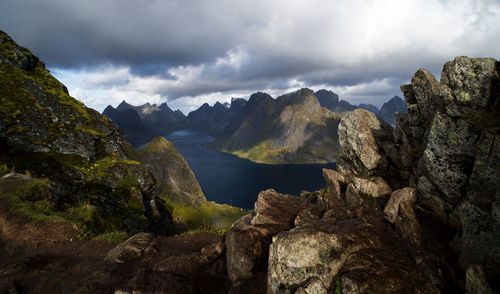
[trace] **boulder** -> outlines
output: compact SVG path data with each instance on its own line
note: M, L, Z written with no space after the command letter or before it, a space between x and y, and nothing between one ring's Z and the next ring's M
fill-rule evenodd
M388 124L380 119L373 113L363 109L358 109L346 114L341 120L338 128L339 142L342 149L343 155L339 160L337 164L337 168L341 174L347 175L352 174L367 176L375 175L383 171L387 172L391 167L392 157L397 157L393 141L393 128Z
M147 233L140 233L131 237L117 246L110 250L105 258L107 260L118 263L124 263L138 257L142 255L151 244L151 242L154 238L153 234Z
M374 198L382 196L391 194L392 190L388 183L381 177L364 177L352 176L351 179L354 186L362 193L369 195Z
M347 207L349 208L353 208L359 206L364 200L362 196L364 196L359 189L357 189L351 182L347 187L345 195L345 202Z
M413 209L413 204L409 201L402 201L399 206L399 211L397 216L395 220L395 228L405 240L415 246L419 246L421 243L421 227L416 215Z
M324 288L329 289L339 271L347 260L351 254L367 246L363 241L356 239L355 241L351 239L357 232L350 232L346 230L347 226L337 231L332 230L324 231L319 231L315 228L292 229L292 231L282 232L275 236L269 250L268 287L268 293L289 293L290 289L296 289L302 285L307 284L311 278L319 279Z
M416 200L416 189L409 187L405 187L407 188L400 189L393 192L392 193L389 200L386 205L384 209L385 219L392 223L396 221L400 207L401 203L405 202L414 203Z
M271 242L271 237L277 233L291 228L298 213L306 207L306 200L295 196L277 193L274 189L270 189L260 192L255 205L255 214L249 214L239 219L231 228L228 232L225 240L225 244L227 249L226 257L228 276L229 280L234 286L238 286L242 281L252 279L255 273L260 269L265 268L268 255L268 249Z
M399 237L392 232L386 231L380 211L375 208L371 210L366 207L358 207L363 218L335 215L319 220L314 220L309 223L275 235L269 250L267 293L403 293L440 293L436 283L423 273L428 272L430 268L415 266L415 262L408 256L404 243L395 242Z
M252 220L251 223L255 225L262 224L271 224L280 225L285 228L290 227L298 212L306 206L306 203L304 199L291 195L278 193L273 189L269 189L259 193L257 201L255 203L255 215Z
M342 191L341 186L345 186L346 182L346 178L334 170L323 168L322 171L323 176L325 180L325 182L328 188L334 195L336 197L340 199L341 191Z

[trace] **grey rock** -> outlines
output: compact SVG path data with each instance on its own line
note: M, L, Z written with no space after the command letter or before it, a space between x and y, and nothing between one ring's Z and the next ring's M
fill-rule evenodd
M364 176L375 175L377 171L383 170L386 171L390 169L390 161L386 154L394 153L393 130L391 126L378 118L373 113L363 109L358 109L348 113L342 118L338 128L339 138L339 142L342 149L343 155L337 164L339 171L344 174L351 173Z
M335 197L340 198L341 196L341 190L342 192L341 186L345 186L346 184L346 178L334 170L323 168L322 171L323 176L325 180L325 182L330 191L334 194Z
M414 203L416 200L416 192L414 188L409 187L401 189L392 192L389 200L386 205L384 209L384 213L385 217L389 222L394 223L398 215L401 203L405 202Z
M124 263L138 257L142 255L151 244L150 244L154 237L151 233L140 233L131 237L125 241L115 247L109 251L105 259L108 260L119 263Z
M374 198L377 198L382 196L391 194L392 190L388 183L381 177L366 177L352 176L351 179L354 186L362 193L369 195Z

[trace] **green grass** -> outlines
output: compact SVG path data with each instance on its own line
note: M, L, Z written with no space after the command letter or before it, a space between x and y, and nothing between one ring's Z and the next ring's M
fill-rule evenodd
M129 236L130 235L125 232L116 231L114 232L105 233L97 235L94 239L98 240L102 240L107 241L114 244L120 243L126 240Z
M23 185L6 193L11 211L30 217L34 222L59 223L73 224L80 233L78 237L81 239L89 239L93 238L113 240L118 240L119 235L123 235L115 220L107 213L87 201L71 205L66 203L62 208L57 208L53 201L48 180L36 179L23 180Z
M1 164L0 167L0 176L2 176L11 172L11 171L7 166L6 164Z
M213 202L205 202L199 207L183 205L169 200L165 200L164 205L172 214L173 219L179 226L184 227L188 233L194 233L203 231L207 231L222 234L238 219L242 216L248 213L248 211L232 206L225 204L220 204Z

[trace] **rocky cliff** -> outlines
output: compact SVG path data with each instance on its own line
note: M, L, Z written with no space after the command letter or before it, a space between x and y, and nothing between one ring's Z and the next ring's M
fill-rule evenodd
M410 184L417 189L420 204L432 211L433 215L455 232L452 247L459 255L458 264L462 270L469 272L470 267L474 265L482 266L490 278L500 276L500 249L498 241L500 237L500 216L499 212L500 198L500 63L492 58L476 58L458 57L444 65L440 83L425 69L417 70L409 85L401 86L408 109L408 114L397 114L397 124L395 132L395 141L401 153L401 165L409 172L408 179Z
M0 32L0 162L19 171L27 171L38 177L46 177L49 181L51 200L47 205L64 213L69 213L68 209L85 205L94 209L102 221L100 226L85 226L93 235L112 230L124 230L133 231L154 230L160 233L167 233L171 222L169 214L157 207L155 201L157 187L151 172L138 162L127 158L123 149L123 140L120 130L108 119L69 96L66 87L54 78L45 67L43 63L27 49L19 46L5 32Z

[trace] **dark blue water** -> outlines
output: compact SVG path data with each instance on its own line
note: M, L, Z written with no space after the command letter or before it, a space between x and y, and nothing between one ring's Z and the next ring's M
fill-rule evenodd
M322 175L321 168L325 167L335 169L335 163L325 164L305 164L295 165L285 164L275 165L254 163L246 159L241 159L236 156L209 149L201 145L215 140L206 133L189 130L175 132L165 136L184 157L195 174L207 199L220 203L225 203L248 209L252 208L259 192L269 188L274 188L277 192L299 195L301 190L313 191L323 188L325 184Z

